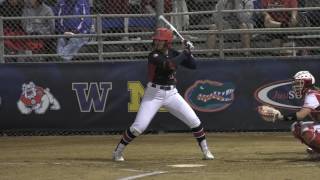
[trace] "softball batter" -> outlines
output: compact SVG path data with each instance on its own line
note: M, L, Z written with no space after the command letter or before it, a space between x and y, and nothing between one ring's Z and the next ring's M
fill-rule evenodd
M196 63L190 51L190 44L193 45L188 41L184 41L185 49L181 53L171 48L172 45L173 35L172 31L166 28L158 28L152 38L153 40L153 50L148 57L148 83L138 112L134 122L124 133L119 143L113 153L113 161L124 161L123 152L126 146L136 137L143 133L146 129L159 108L163 107L190 127L202 151L204 160L211 160L215 158L209 151L203 127L199 119L193 110L178 92L176 88L177 79L176 78L176 71L179 65L192 69L196 69Z

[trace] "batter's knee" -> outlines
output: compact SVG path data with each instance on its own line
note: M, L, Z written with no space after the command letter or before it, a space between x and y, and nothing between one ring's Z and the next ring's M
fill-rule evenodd
M191 129L193 129L201 126L202 127L201 121L198 119L194 119L196 120L193 120L191 125L190 126Z
M132 125L129 129L131 133L135 136L140 136L138 135L143 134L141 133L145 130L140 130L135 127L132 127Z
M197 132L203 129L203 127L201 123L199 125L192 128L191 127L192 131Z

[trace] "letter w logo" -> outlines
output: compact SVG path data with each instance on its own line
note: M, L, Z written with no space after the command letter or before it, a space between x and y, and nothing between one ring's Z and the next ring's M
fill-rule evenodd
M75 91L80 109L81 112L89 112L93 109L92 108L93 105L94 112L104 112L105 110L105 106L109 91L110 90L112 89L112 83L110 82L100 82L98 88L98 83L90 83L89 90L88 87L88 83L82 82L80 83L72 83L72 90Z

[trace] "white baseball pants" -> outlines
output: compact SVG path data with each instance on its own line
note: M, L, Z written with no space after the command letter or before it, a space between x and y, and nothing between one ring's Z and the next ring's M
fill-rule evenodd
M201 123L194 111L184 99L178 92L174 86L171 90L166 90L160 89L159 85L156 87L151 87L151 83L149 82L146 89L138 112L135 120L130 129L133 128L141 133L145 131L154 116L161 107L166 108L169 112L182 121L189 127L192 128L198 127Z

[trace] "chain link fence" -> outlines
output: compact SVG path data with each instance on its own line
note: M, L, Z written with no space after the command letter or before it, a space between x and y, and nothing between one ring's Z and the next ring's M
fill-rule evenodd
M164 13L166 18L188 39L195 44L194 55L199 58L256 58L270 56L319 56L320 20L320 1L312 0L291 0L284 5L282 0L0 0L0 58L1 62L57 62L125 60L145 59L152 47L151 36L157 26L166 26L158 22L157 16ZM175 36L174 47L178 49L182 48L179 38Z

